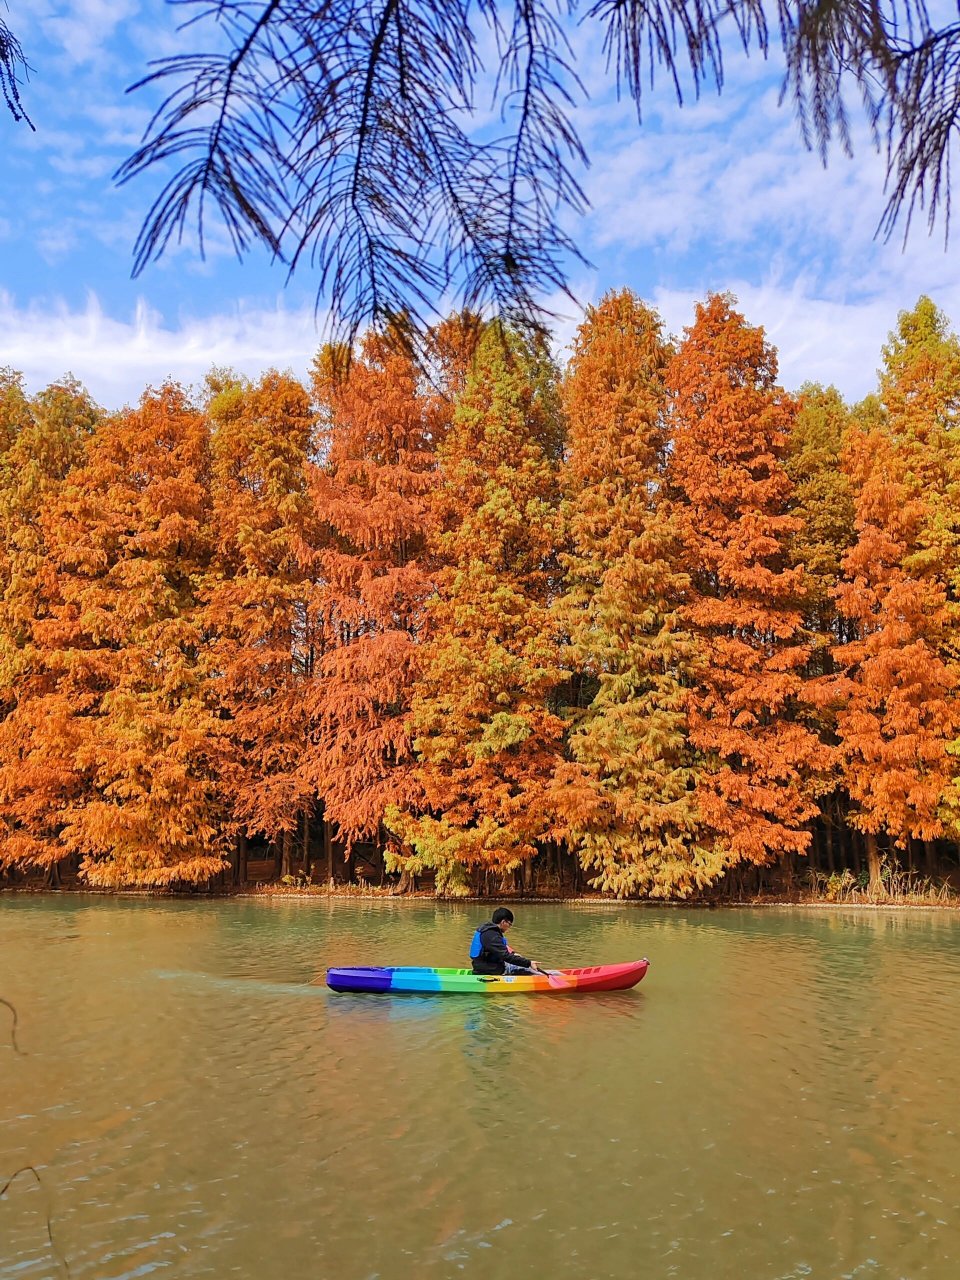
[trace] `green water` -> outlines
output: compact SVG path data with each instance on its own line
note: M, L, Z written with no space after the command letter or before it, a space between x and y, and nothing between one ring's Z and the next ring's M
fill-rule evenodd
M145 1276L429 1280L435 1277L733 1280L798 1277L955 1277L960 1274L960 917L951 913L655 910L625 907L518 907L511 945L555 966L651 957L650 974L634 992L551 998L335 996L316 983L329 963L457 964L481 915L477 908L427 904L205 903L0 897L0 995L17 1006L19 1054L10 1040L10 1013L0 1005L0 1184L22 1163L38 1167L42 1185L24 1174L0 1201L0 1276L107 1280Z

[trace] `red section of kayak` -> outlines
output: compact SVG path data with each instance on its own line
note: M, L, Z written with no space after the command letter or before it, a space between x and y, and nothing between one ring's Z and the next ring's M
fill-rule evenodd
M597 992L629 989L637 985L645 975L649 966L649 961L644 959L636 962L559 971L559 975L556 979L558 986L566 979L575 979L575 988L577 992Z

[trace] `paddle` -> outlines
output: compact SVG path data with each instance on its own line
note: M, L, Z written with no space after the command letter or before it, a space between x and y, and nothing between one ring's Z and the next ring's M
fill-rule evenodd
M526 975L533 976L545 976L549 978L558 977L565 981L569 981L561 971L548 969L539 966L525 970L516 969L511 976L522 976Z
M541 969L537 971L544 976L547 976L551 986L555 986L559 983L569 985L571 979L559 970L547 970Z

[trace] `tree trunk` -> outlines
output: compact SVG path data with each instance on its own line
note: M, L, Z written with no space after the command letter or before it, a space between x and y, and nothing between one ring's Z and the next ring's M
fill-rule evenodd
M931 879L935 877L937 869L936 858L936 854L934 842L930 840L924 840L923 844L925 860L925 874Z
M225 888L227 883L231 886L236 886L238 879L238 847L236 843L229 850L228 868L223 872ZM229 872L229 880L227 880L227 869Z
M237 878L240 885L246 885L248 876L248 840L246 832L244 831L238 834L237 843Z
M309 880L311 871L310 834L311 836L309 810L305 809L302 816L302 852L303 874L305 878Z
M823 860L822 854L824 838L824 826L822 818L815 820L811 832L811 839L806 857L808 866L815 871L820 871Z
M833 875L836 871L836 864L834 844L834 830L832 822L829 817L824 827L826 858L826 867L828 874Z
M785 891L789 894L793 892L795 887L795 856L793 852L788 852L783 855L782 862L782 872Z
M325 814L322 820L322 836L326 867L326 875L329 888L334 888L334 872L333 847L331 825Z
M282 834L281 849L281 861L280 872L281 876L292 876L292 859L293 837L292 831L284 830Z
M855 875L859 875L862 869L863 863L861 848L863 840L863 836L856 829L852 827L848 829L849 849L849 860Z
M869 885L871 893L879 895L882 891L882 884L876 834L868 831L864 836L869 876Z
M406 868L402 871L397 890L398 894L404 894L410 892L416 892L418 889L417 875L410 873Z
M384 851L386 840L384 824L380 822L377 829L376 847L379 858L379 884L382 888L385 882L386 870Z

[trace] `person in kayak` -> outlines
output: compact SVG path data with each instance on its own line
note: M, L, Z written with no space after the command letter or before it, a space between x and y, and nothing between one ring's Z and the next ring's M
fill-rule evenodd
M493 913L490 921L479 926L475 932L471 945L470 952L474 973L484 975L520 974L529 976L533 973L543 973L536 961L528 959L510 950L505 939L505 934L514 921L513 913L507 908L499 907Z

